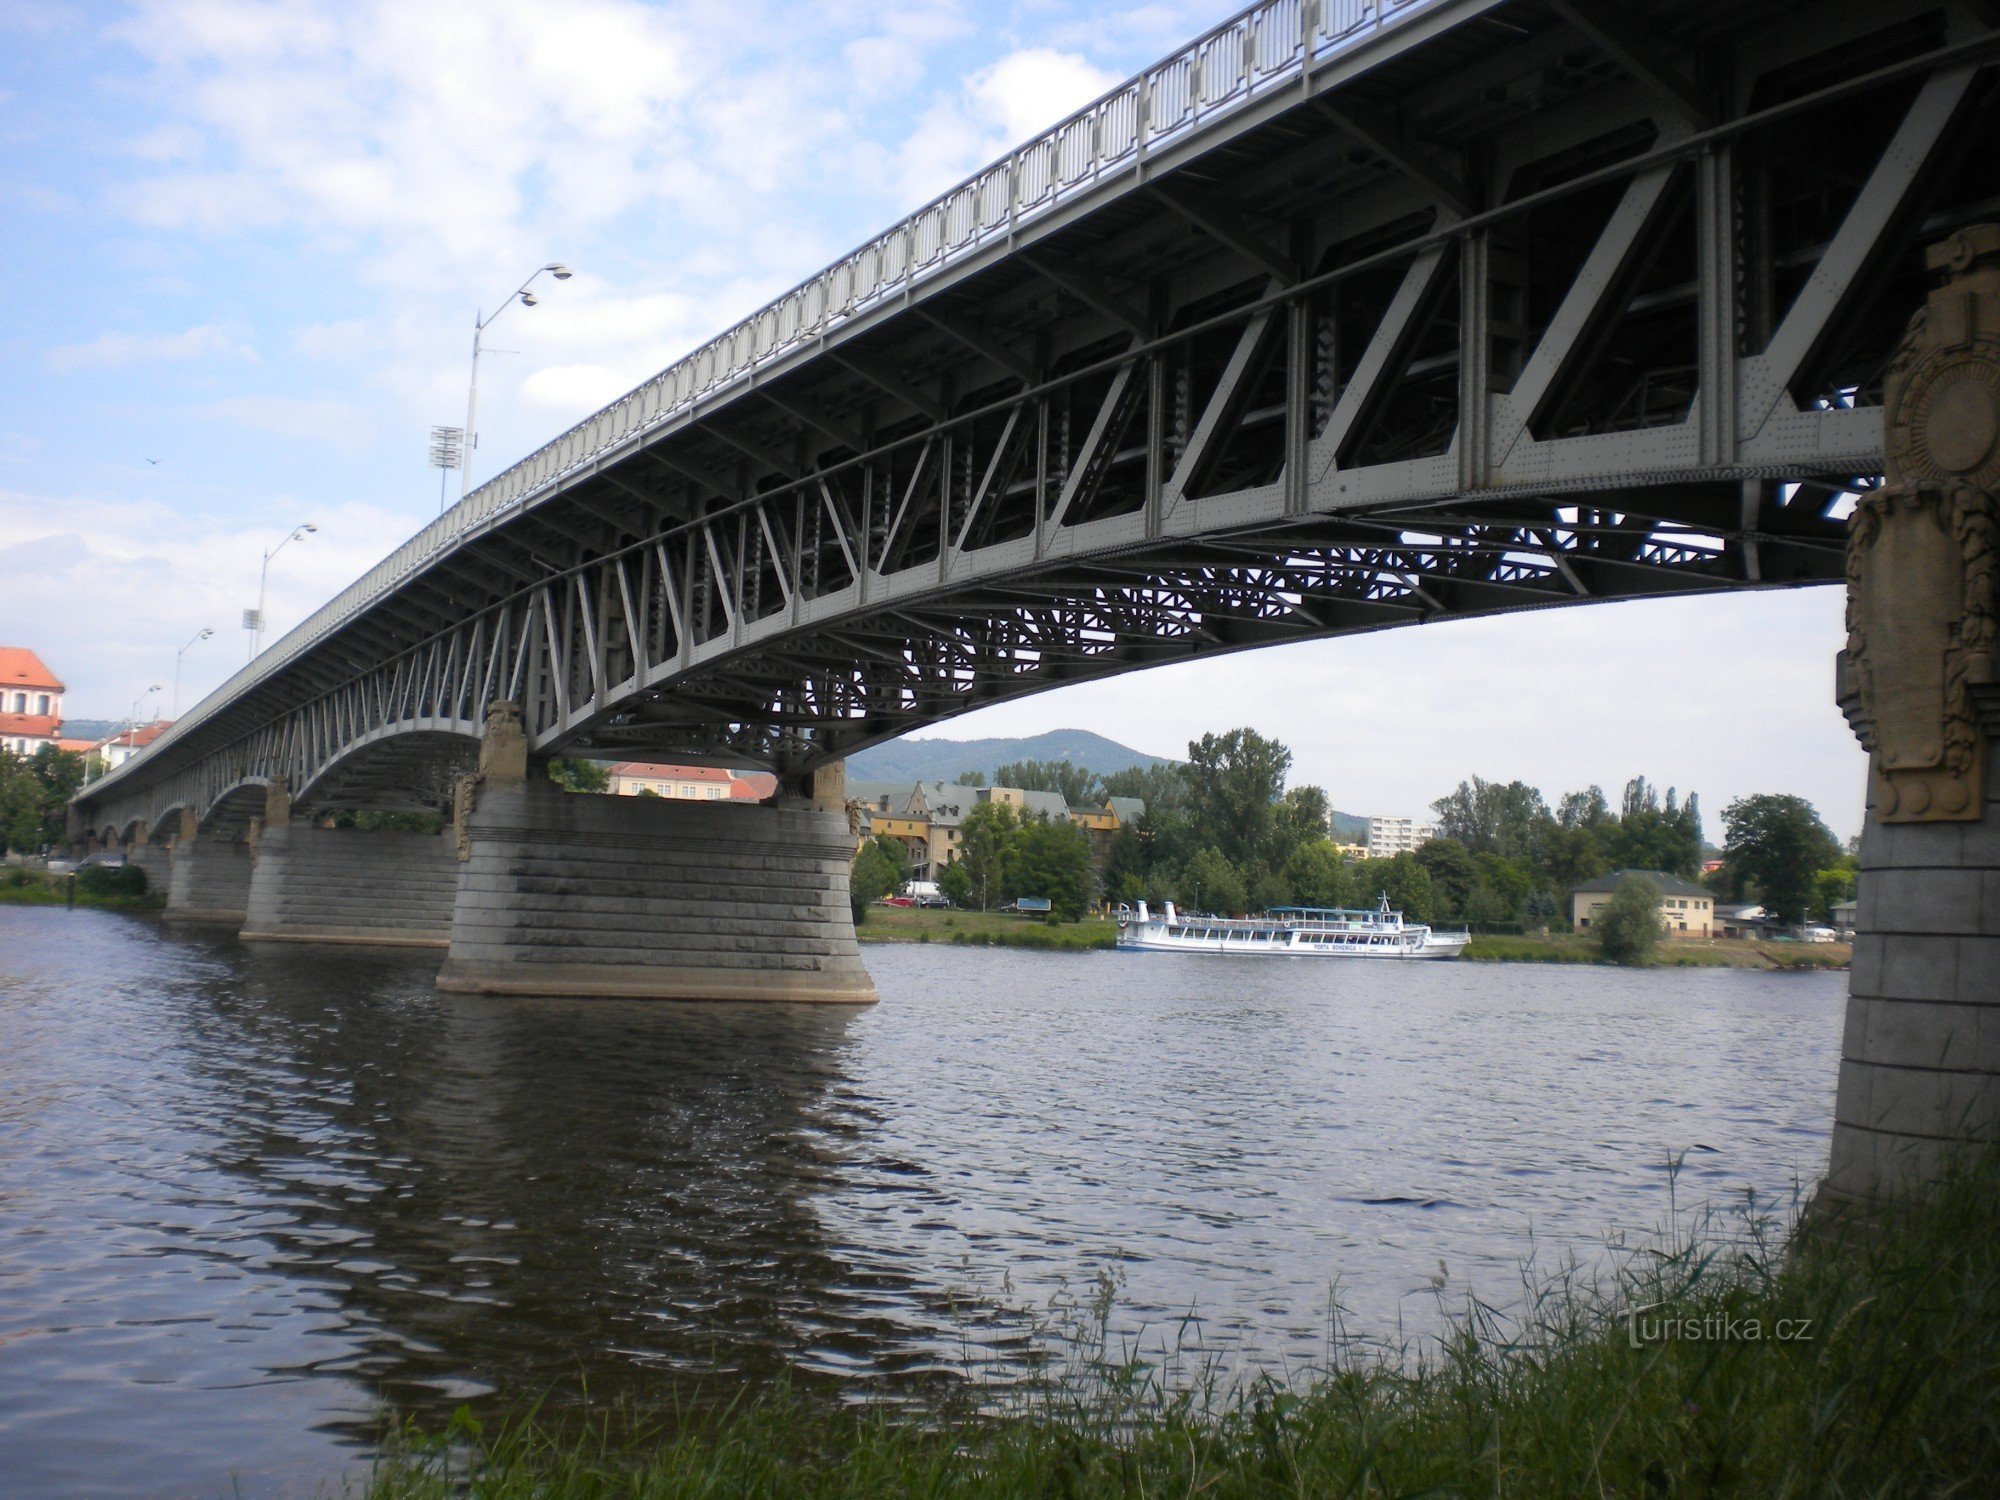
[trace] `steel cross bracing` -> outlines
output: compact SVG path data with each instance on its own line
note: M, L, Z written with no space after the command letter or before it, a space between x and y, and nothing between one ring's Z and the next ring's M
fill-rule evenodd
M1159 661L1397 625L1599 599L1840 581L1846 500L1880 469L1880 370L1922 292L1920 246L2000 209L1994 24L1976 4L1814 4L1809 28L1789 5L1516 2L1431 6L1338 80L1274 103L1173 166L1015 236L1004 253L591 467L447 548L396 587L87 792L91 819L109 829L185 806L227 822L276 774L309 806L438 805L497 698L518 702L538 753L663 754L799 770L970 708Z

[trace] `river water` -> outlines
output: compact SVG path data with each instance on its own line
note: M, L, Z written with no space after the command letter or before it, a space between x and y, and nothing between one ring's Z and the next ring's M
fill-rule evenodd
M384 1412L431 1417L490 1398L653 1402L782 1376L864 1394L1018 1369L1032 1331L1109 1286L1119 1335L1186 1340L1233 1365L1301 1373L1325 1358L1335 1298L1348 1331L1396 1341L1439 1326L1434 1277L1504 1299L1524 1260L1601 1262L1607 1237L1648 1232L1679 1202L1788 1204L1826 1161L1845 975L1298 961L880 946L867 950L883 1003L868 1010L472 999L433 991L434 959L258 948L112 914L0 907L0 1471L11 1494L303 1494L361 1471Z

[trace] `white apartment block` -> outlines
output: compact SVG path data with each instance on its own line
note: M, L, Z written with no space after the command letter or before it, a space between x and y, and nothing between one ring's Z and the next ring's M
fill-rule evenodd
M1368 825L1367 857L1371 859L1390 858L1397 854L1411 852L1436 837L1436 825L1405 818L1370 817Z

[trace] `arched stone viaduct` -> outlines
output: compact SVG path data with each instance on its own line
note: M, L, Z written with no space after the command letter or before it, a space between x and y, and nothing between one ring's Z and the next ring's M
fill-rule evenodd
M483 991L870 998L846 918L838 765L853 750L1005 698L1189 657L1453 618L1670 593L1847 583L1852 609L1840 698L1874 757L1857 950L1831 1184L1863 1196L1933 1171L1950 1144L2000 1132L2000 825L1987 740L1997 725L1993 497L2000 472L2000 32L1976 0L1831 0L1813 5L1665 0L1266 0L1012 153L474 492L77 801L74 831L169 860L173 909L220 916L253 935L448 947L441 984ZM550 755L641 755L771 766L783 793L762 809L634 806L556 794L534 771ZM444 838L325 830L319 815L345 808L449 812Z

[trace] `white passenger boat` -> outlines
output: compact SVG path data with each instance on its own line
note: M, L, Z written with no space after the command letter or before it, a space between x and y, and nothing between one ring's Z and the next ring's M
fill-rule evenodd
M1391 909L1386 892L1375 911L1276 906L1259 918L1234 919L1177 912L1174 902L1165 902L1161 913L1153 914L1144 900L1134 908L1121 904L1117 911L1119 948L1135 950L1213 953L1229 956L1293 956L1398 959L1439 959L1456 957L1469 942L1469 932L1438 932L1425 924L1405 922L1402 913Z

